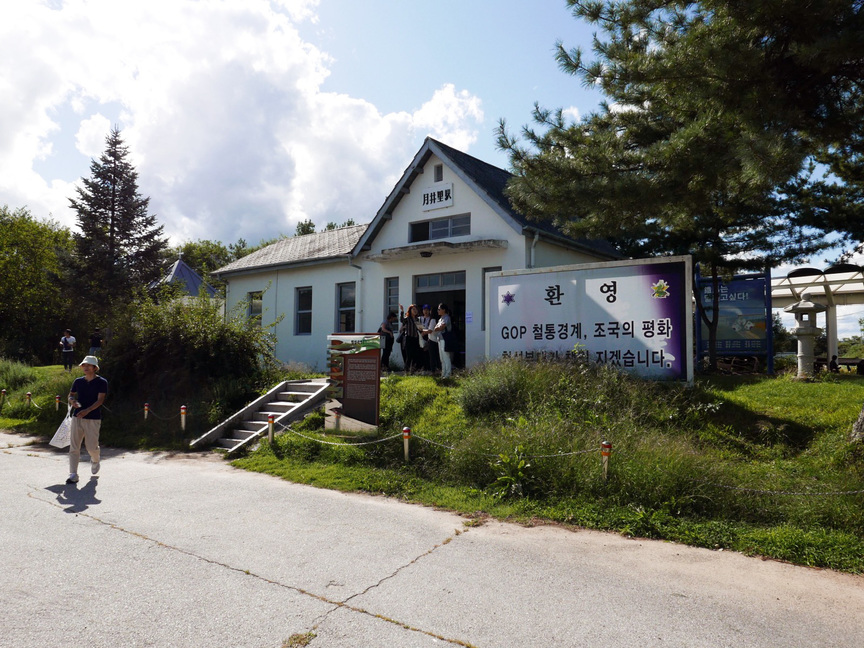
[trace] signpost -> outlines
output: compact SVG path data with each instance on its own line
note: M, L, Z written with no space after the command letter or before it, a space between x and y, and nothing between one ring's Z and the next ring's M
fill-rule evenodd
M340 407L335 415L341 419L340 425L346 424L344 418L350 418L373 426L378 426L380 394L380 335L368 333L366 334L334 334L328 336L331 398L339 401Z

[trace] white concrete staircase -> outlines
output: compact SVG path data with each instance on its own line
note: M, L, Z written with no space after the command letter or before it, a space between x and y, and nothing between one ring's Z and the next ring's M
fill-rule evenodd
M326 378L311 380L284 381L233 415L190 443L190 448L210 446L224 449L229 456L250 445L268 433L268 418L271 413L274 417L274 426L277 431L283 426L299 419L325 402L327 395L328 382Z

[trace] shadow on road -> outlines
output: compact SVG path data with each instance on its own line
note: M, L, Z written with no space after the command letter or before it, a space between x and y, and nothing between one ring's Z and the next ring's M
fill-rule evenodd
M79 488L79 484L75 483L71 484L61 484L47 487L46 490L50 491L56 494L58 503L65 507L63 512L72 513L79 513L85 511L92 505L100 504L102 502L96 496L96 489L98 482L97 476L92 476L86 484Z

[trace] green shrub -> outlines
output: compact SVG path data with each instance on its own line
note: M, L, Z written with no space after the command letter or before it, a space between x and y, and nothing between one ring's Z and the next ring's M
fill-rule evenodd
M273 338L268 329L246 319L244 314L235 313L223 318L221 302L203 296L193 299L171 299L162 294L158 300L144 294L124 312L115 316L112 339L105 349L99 373L109 380L109 407L115 415L107 416L103 426L110 441L128 447L180 447L244 405L281 378L273 353ZM180 405L187 405L187 426L185 432L179 428ZM146 423L141 413L145 401L150 404L152 415Z
M0 389L6 389L10 394L15 390L32 381L35 375L32 368L20 362L0 357Z

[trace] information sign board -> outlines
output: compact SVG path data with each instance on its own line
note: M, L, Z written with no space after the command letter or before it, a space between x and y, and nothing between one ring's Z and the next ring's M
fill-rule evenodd
M328 345L330 373L331 397L341 403L341 415L372 425L378 426L380 394L380 336L376 334L328 334Z
M564 358L578 353L594 362L611 365L645 377L691 381L693 374L693 323L692 262L690 256L681 256L490 273L487 280L487 357L519 357L527 359Z

